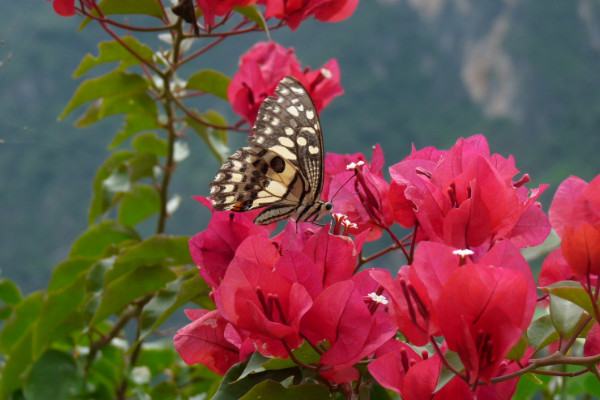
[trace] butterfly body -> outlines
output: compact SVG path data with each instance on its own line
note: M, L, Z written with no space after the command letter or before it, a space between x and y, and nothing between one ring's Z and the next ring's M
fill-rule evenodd
M320 200L323 184L323 142L321 128L316 109L306 89L293 77L284 77L275 90L276 97L268 97L261 106L253 130L254 136L248 138L248 146L241 148L224 163L210 186L213 206L217 210L247 211L252 209L268 207L255 218L255 224L264 225L289 218L299 221L316 222L319 218L331 212L333 205Z

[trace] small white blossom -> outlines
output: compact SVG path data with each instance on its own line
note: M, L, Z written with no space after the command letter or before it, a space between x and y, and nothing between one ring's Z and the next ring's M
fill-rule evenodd
M335 213L332 215L334 219L342 221L347 219L347 216L345 214L341 213Z
M462 257L473 255L474 253L472 250L468 249L461 249L457 250L453 250L452 254L461 256Z
M346 166L347 171L348 170L352 170L360 166L364 165L364 163L363 161L359 161L356 163L352 162Z
M385 305L388 304L388 300L382 295L378 295L374 292L371 293L367 295L372 299L372 301Z
M347 229L351 228L354 229L358 229L358 227L356 223L353 223L347 219L346 218L343 222L342 220L342 224L346 230Z

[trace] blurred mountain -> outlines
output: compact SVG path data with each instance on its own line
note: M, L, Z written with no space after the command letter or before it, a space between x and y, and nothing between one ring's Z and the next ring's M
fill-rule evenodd
M307 20L295 33L283 28L272 33L272 38L286 46L293 46L302 63L316 69L334 56L340 63L345 95L335 100L322 114L327 152L368 152L376 141L382 144L389 166L410 153L411 145L448 148L460 137L484 132L493 151L506 156L514 154L518 169L531 175L533 184L548 183L553 185L543 199L545 210L556 186L571 173L589 180L600 172L596 154L600 139L600 3L592 0L563 1L559 0L363 0L352 18L334 25ZM78 34L79 19L55 16L48 1L22 0L18 2L3 1L0 17L0 172L0 276L18 280L27 292L45 287L52 267L67 256L71 241L86 228L92 176L109 152L105 149L122 122L118 116L84 130L72 127L78 112L59 123L56 119L81 81L69 77L86 53L97 54L97 40L108 40L106 33L91 24ZM193 234L203 229L209 216L190 196L207 193L207 185L219 165L205 150L200 141L190 135L191 157L181 164L172 189L186 200L169 225L170 233ZM219 68L230 76L235 72L238 57L256 41L266 39L264 33L225 41L190 69ZM217 100L213 106L234 120L227 103ZM241 135L232 138L232 148L243 142ZM142 225L151 233L154 220ZM144 40L156 41L149 34Z

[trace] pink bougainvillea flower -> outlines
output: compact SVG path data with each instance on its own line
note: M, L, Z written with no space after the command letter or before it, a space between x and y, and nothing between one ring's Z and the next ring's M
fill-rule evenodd
M233 7L244 7L257 2L254 0L196 0L197 5L203 11L205 25L210 26L215 25L215 16L223 16L232 11Z
M584 346L584 356L588 357L593 356L600 354L600 326L597 321L592 327L586 336L586 340Z
M383 386L398 393L404 399L430 399L434 400L449 399L473 399L468 385L458 377L454 378L438 391L435 390L437 386L441 367L441 360L437 354L424 359L419 355L408 345L392 338L383 346L377 350L375 359L368 365L369 373Z
M448 278L460 265L460 257L451 253L454 249L443 244L431 242L422 242L415 252L413 265L401 267L397 276L393 280L387 271L373 270L370 273L388 293L390 297L388 307L390 316L402 334L412 343L419 346L423 346L428 342L431 335L439 335L439 330L435 310L432 306L432 302L437 300L442 289Z
M260 0L259 3L266 5L266 18L275 18L285 20L290 29L295 30L300 24L304 20L308 18L312 15L319 21L332 22L338 22L347 18L353 13L358 4L358 0L311 0L305 1L281 0Z
M312 299L306 289L298 282L291 282L279 275L274 265L281 257L275 244L264 233L249 237L241 243L227 269L221 285L215 293L215 302L226 318L237 328L250 332L249 337L255 340L256 349L266 356L273 356L285 358L289 356L283 344L291 349L298 348L302 341L299 332L300 321L312 304Z
M189 242L190 253L194 262L198 267L201 276L212 288L216 288L220 285L228 265L233 258L237 248L247 237L270 231L275 227L254 226L253 219L260 210L243 213L225 212L214 212L206 230L192 236ZM196 197L197 200L212 211L211 200L204 197Z
M511 181L517 172L512 157L504 158L496 154L490 155L485 137L479 135L460 140L445 154L427 150L422 155L425 159L419 160L413 155L390 168L391 179L398 185L394 193L398 194L399 189L404 189L400 204L410 200L421 231L421 238L445 243L456 248L466 248L476 251L476 260L498 241L508 238L520 248L539 244L545 239L550 231L548 219L535 201L548 185L532 190L530 195L524 185L529 179L527 174L517 182ZM401 214L396 213L396 219L405 224L411 223L405 205Z
M542 268L538 277L538 286L543 287L548 286L561 281L572 280L576 279L574 275L563 255L561 248L557 248L550 253L543 261Z
M365 240L370 241L378 239L381 235L382 230L392 225L394 221L392 209L389 198L389 184L382 178L382 168L384 163L383 152L378 144L373 149L372 161L369 165L364 162L364 156L359 153L352 155L327 154L325 162L325 174L324 195L334 203L335 210L345 215L351 222L356 224L359 232L368 232ZM335 200L336 192L340 200Z
M204 310L186 310L186 314L193 322L180 329L175 335L174 340L175 349L177 350L184 362L189 365L201 363L217 374L224 375L231 366L241 361L239 348L237 347L227 339L226 330L231 327L228 321L216 310L212 311Z
M549 210L549 215L553 228L562 239L561 248L552 252L545 260L540 275L540 285L548 285L561 280L572 279L571 274L578 280L584 284L597 282L597 279L587 280L590 276L600 274L600 174L588 184L580 178L572 176L562 182L556 192Z
M529 283L527 277L520 271L508 268L500 268L483 264L468 264L454 271L443 287L438 301L435 305L439 318L440 329L446 340L449 349L458 353L468 374L469 384L473 384L480 380L488 383L497 373L506 355L517 342L530 322L535 302L529 301Z
M303 69L295 56L293 48L285 48L273 42L262 42L255 45L241 57L239 69L230 83L228 89L228 97L234 111L253 125L260 107L265 98L272 95L279 81L286 76L292 76L296 78L305 86L312 98L318 112L328 105L334 97L342 94L343 90L340 84L340 71L336 60L331 60L324 66L312 72L307 68Z
M390 173L392 177L390 189L390 202L392 206L395 221L405 228L412 228L415 224L416 220L415 209L415 203L406 197L412 194L417 195L425 191L425 184L420 175L421 171L433 171L440 159L448 151L438 150L432 147L425 148L417 151L413 144L412 153L400 163L396 164L390 168Z
M76 15L76 11L75 0L53 0L53 5L54 11L59 15L65 17ZM83 0L83 6L89 10L90 10L96 7L96 0ZM79 6L79 1L77 1L77 5ZM52 1L52 0L45 0L48 1Z
M574 275L580 278L600 274L600 224L593 226L587 222L583 222L574 229L568 226L563 234L561 248L562 252Z
M577 177L571 176L560 184L555 194L549 210L549 216L552 226L559 236L563 237L567 227L575 228L584 222L594 225L600 224L600 175L592 180L589 184Z
M56 13L61 16L65 17L72 16L76 14L75 5L75 0L53 0L53 7Z
M330 348L321 357L321 364L334 368L329 374L326 369L324 376L339 383L351 381L358 379L358 371L348 371L356 362L373 353L396 333L396 329L385 312L372 314L364 300L365 294L360 293L359 288L367 287L363 284L358 285L351 280L336 283L328 287L316 298L312 307L306 314L301 323L301 333L314 344L328 342Z
M291 282L301 283L308 291L313 299L323 291L323 289L337 282L348 280L352 277L356 264L358 252L352 240L346 237L329 234L330 226L317 227L309 223L296 223L292 221L287 224L280 238L280 248L287 249L285 253L275 266L277 272Z

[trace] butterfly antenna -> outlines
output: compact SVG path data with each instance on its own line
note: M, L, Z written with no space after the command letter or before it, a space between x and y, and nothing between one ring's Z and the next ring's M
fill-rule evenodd
M357 172L355 168L353 175L349 177L347 181L342 185L341 185L330 200L330 201L332 204L335 198L339 193L342 188L347 184L349 183L351 179L355 177L357 174ZM359 193L357 193L350 194L352 195L342 197L341 199L358 194Z

